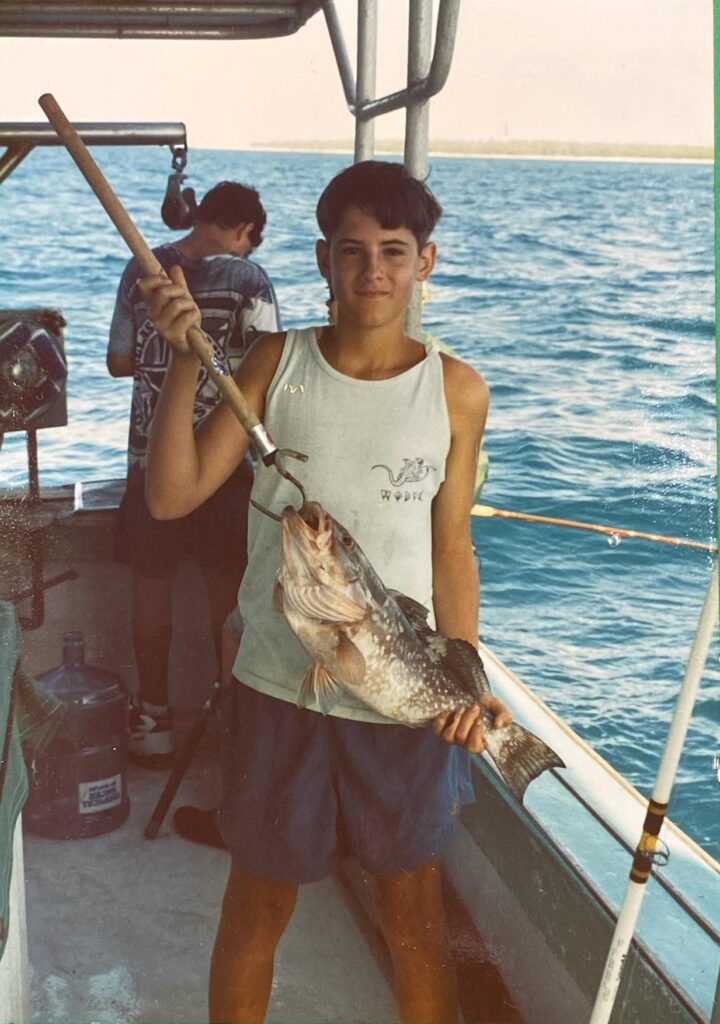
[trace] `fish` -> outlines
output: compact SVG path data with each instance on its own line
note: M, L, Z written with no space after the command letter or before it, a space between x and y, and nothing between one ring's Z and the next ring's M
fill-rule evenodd
M426 727L438 714L479 703L485 728L484 746L508 788L522 804L527 785L547 769L566 765L545 742L516 722L493 729L494 716L483 704L483 698L492 692L477 648L465 640L450 638L430 628L427 608L414 599L386 587L351 534L316 501L306 501L299 510L287 505L281 516L281 563L273 585L273 602L313 662L299 685L297 704L303 708L315 703L324 714L330 713L345 690L382 715L409 727Z

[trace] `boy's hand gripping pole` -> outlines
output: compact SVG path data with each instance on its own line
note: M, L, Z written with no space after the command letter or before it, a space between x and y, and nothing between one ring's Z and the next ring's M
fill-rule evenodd
M147 275L164 274L163 269L117 197L80 137L51 94L43 94L38 102L56 132L119 232ZM254 412L250 407L244 395L215 351L211 342L201 329L194 327L188 331L188 342L250 438L258 455L266 465L274 464L279 450Z

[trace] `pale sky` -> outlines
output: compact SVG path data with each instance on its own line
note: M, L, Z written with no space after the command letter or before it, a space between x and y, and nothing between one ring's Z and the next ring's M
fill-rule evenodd
M453 66L445 90L431 102L430 133L436 139L531 139L712 145L712 0L462 0L459 31ZM276 140L350 139L353 132L322 15L317 15L295 36L275 40L226 42L177 42L118 40L0 39L0 121L43 121L36 97L51 91L71 121L184 121L190 148L239 148ZM403 87L406 61L407 0L380 0L379 95ZM354 65L355 0L335 0ZM403 114L394 114L377 121L377 138L400 138L403 130Z

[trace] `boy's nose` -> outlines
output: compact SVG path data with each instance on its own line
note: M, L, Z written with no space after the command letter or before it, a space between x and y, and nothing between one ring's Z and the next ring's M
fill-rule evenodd
M370 252L366 254L364 269L364 274L368 277L376 277L381 275L382 269L380 254L376 253Z

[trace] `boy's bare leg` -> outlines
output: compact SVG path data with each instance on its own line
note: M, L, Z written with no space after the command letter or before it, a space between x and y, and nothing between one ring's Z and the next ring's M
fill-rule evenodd
M458 1011L456 970L449 950L446 923L442 899L440 866L436 860L412 871L377 878L379 912L381 924L393 960L395 993L401 1024L456 1024Z
M212 956L210 976L209 1007L211 1024L260 1024L264 1019L270 997L276 946L291 916L297 898L297 885L274 882L248 875L233 866L230 872L223 902L222 912Z

